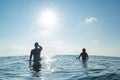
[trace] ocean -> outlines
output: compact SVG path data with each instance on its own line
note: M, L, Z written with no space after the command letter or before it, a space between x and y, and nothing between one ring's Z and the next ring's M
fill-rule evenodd
M4 57L0 57L0 80L120 80L120 57L115 57L97 56L89 56L89 58L88 62L84 63L80 60L78 60L75 58L79 55L57 55L53 56L43 56L41 61L40 63L40 67L35 69L38 69L36 70L29 66L29 60L28 62L29 56L18 56Z

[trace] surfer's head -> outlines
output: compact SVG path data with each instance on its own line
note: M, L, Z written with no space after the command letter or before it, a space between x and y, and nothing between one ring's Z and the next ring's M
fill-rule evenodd
M37 47L38 47L39 43L38 45L38 42L35 42L34 46Z
M81 50L84 52L86 52L86 49L84 48Z

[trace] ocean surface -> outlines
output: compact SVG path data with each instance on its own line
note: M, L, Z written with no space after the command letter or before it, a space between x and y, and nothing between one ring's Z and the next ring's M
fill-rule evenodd
M41 62L40 63L40 67L35 69L34 68L29 66L29 60L28 62L29 56L22 56L4 57L0 57L0 80L120 80L120 57L114 57L96 56L90 56L88 62L84 63L81 61L76 59L77 55L57 55L53 56L45 56L41 58L43 58Z

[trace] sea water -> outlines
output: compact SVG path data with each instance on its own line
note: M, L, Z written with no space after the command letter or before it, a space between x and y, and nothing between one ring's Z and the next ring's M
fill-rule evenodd
M41 66L40 66L38 71L33 70L32 67L29 66L29 60L28 62L29 56L22 56L4 57L0 57L0 80L120 80L120 57L114 57L96 56L90 56L88 61L85 63L84 63L80 60L78 60L76 59L77 55L57 55L53 56L45 56L41 58L43 58L41 62L40 63Z

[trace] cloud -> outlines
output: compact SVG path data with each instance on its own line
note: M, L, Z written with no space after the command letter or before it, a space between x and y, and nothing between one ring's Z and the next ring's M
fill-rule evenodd
M15 45L8 46L10 47L8 48L14 51L23 51L28 49L24 46L20 45L13 44Z
M68 41L60 40L59 41L55 41L50 44L49 44L43 47L47 50L42 51L45 53L43 54L52 55L57 55L60 54L58 55L63 54L61 55L66 54L71 54L79 52L80 51L78 51L80 47L76 45L68 43L66 42Z
M52 32L45 30L40 32L40 36L44 37L47 36L45 37L50 37L52 34Z
M93 40L92 43L97 44L99 43L99 40Z
M0 45L0 54L1 52L0 56L10 56L23 55L27 55L30 51L28 46L21 45L15 44L7 46L3 46L1 47Z
M97 21L97 18L93 17L88 17L90 18L86 18L85 21L87 23L92 23Z

